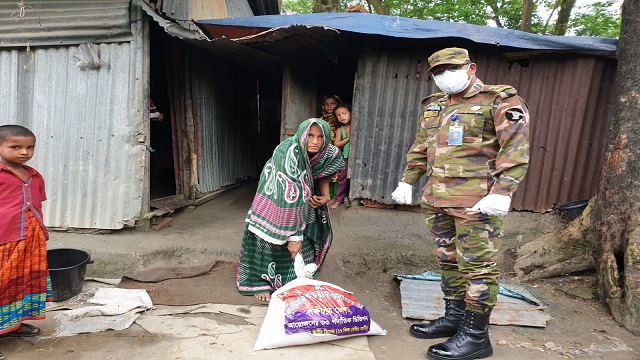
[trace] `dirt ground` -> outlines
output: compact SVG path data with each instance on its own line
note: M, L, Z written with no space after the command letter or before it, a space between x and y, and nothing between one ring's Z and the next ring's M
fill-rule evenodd
M320 278L341 283L346 288L354 290L361 301L371 310L373 318L390 332L386 337L369 337L370 346L377 359L421 359L429 346L441 341L415 339L408 334L408 326L416 321L401 318L402 309L398 282L391 274L418 274L428 270L437 271L432 245L426 237L426 231L420 214L407 214L403 211L353 207L336 212L338 223L336 233L343 236L337 238L336 250ZM553 317L544 329L513 326L490 326L490 334L496 359L557 359L566 358L589 359L640 359L640 339L617 324L594 297L594 273L568 274L568 275L527 284L531 292L548 304L545 310ZM541 214L521 212L512 212L507 216L504 242L499 261L504 279L514 280L513 264L518 246L563 225L559 216L553 213Z
M427 234L421 214L393 209L373 209L355 204L349 208L342 207L331 212L335 240L323 268L317 278L340 286L355 293L356 297L369 309L373 320L387 330L387 336L369 336L369 346L377 360L424 359L426 348L442 340L422 340L411 337L408 332L409 325L416 321L402 318L399 284L392 274L418 274L428 270L437 270L432 244ZM252 198L255 184L247 183L189 212L176 213L173 227L157 232L142 233L120 232L104 235L54 233L49 247L73 246L87 249L101 266L90 267L90 276L118 277L129 271L161 265L187 263L196 259L237 259L243 226L243 220ZM553 317L544 329L513 326L490 326L490 334L494 349L493 359L604 359L621 360L640 359L640 339L618 325L593 296L593 273L568 275L529 284L531 292L549 305L545 310ZM557 213L538 214L512 211L506 218L506 231L500 262L504 279L513 279L512 266L518 246L563 225ZM83 359L77 349L94 346L105 347L107 336L119 337L111 332L94 335L81 335L50 346L68 346L68 353L57 351L55 357L50 354L46 358L57 360ZM34 357L18 355L24 344L12 340L0 339L0 351L13 350L17 355L7 360L22 360ZM126 247L121 253L110 255L100 249ZM110 359L127 358L110 355ZM266 358L257 353L255 358ZM221 358L212 354L211 359Z

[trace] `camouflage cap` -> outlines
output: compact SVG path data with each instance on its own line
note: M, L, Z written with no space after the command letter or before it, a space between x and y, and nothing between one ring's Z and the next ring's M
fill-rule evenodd
M455 48L446 48L438 51L432 54L428 59L428 61L430 66L426 74L430 74L432 70L435 66L446 64L450 64L461 65L466 63L470 61L467 49L453 47Z

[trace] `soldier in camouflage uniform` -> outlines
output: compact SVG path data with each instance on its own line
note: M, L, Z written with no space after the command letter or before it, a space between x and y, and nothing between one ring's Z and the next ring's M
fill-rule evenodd
M443 92L434 94L422 100L423 112L416 138L407 155L407 164L402 179L391 197L398 203L412 203L412 186L425 174L429 176L421 201L423 213L437 249L442 275L441 287L445 298L445 316L427 324L413 324L409 333L418 338L452 337L445 342L430 347L427 356L432 359L480 359L494 354L488 335L489 317L497 299L499 270L495 262L503 231L503 218L509 210L512 196L527 170L529 155L528 131L529 121L528 107L511 85L485 85L475 76L476 64L470 61L467 50L459 48L447 48L430 55L428 74L432 75L437 85Z

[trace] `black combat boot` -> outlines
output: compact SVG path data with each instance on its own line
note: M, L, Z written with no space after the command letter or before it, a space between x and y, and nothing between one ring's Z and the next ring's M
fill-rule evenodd
M469 360L486 358L494 354L489 338L488 329L490 314L485 314L469 311L465 311L464 318L459 330L456 334L445 342L431 346L428 350L427 357L434 360Z
M456 334L464 317L466 304L464 300L455 300L445 299L445 315L427 324L424 323L411 325L410 330L410 334L416 338L427 339L432 339L446 337L450 337Z

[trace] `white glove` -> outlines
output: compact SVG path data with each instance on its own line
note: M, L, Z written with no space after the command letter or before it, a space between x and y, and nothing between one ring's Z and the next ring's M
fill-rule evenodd
M501 215L503 216L507 214L510 208L511 197L505 195L493 194L489 194L484 197L475 205L469 210L474 211L479 211L485 214L490 215Z
M397 188L392 192L391 197L392 195L392 200L400 204L411 204L412 198L412 185L404 182L399 182Z

